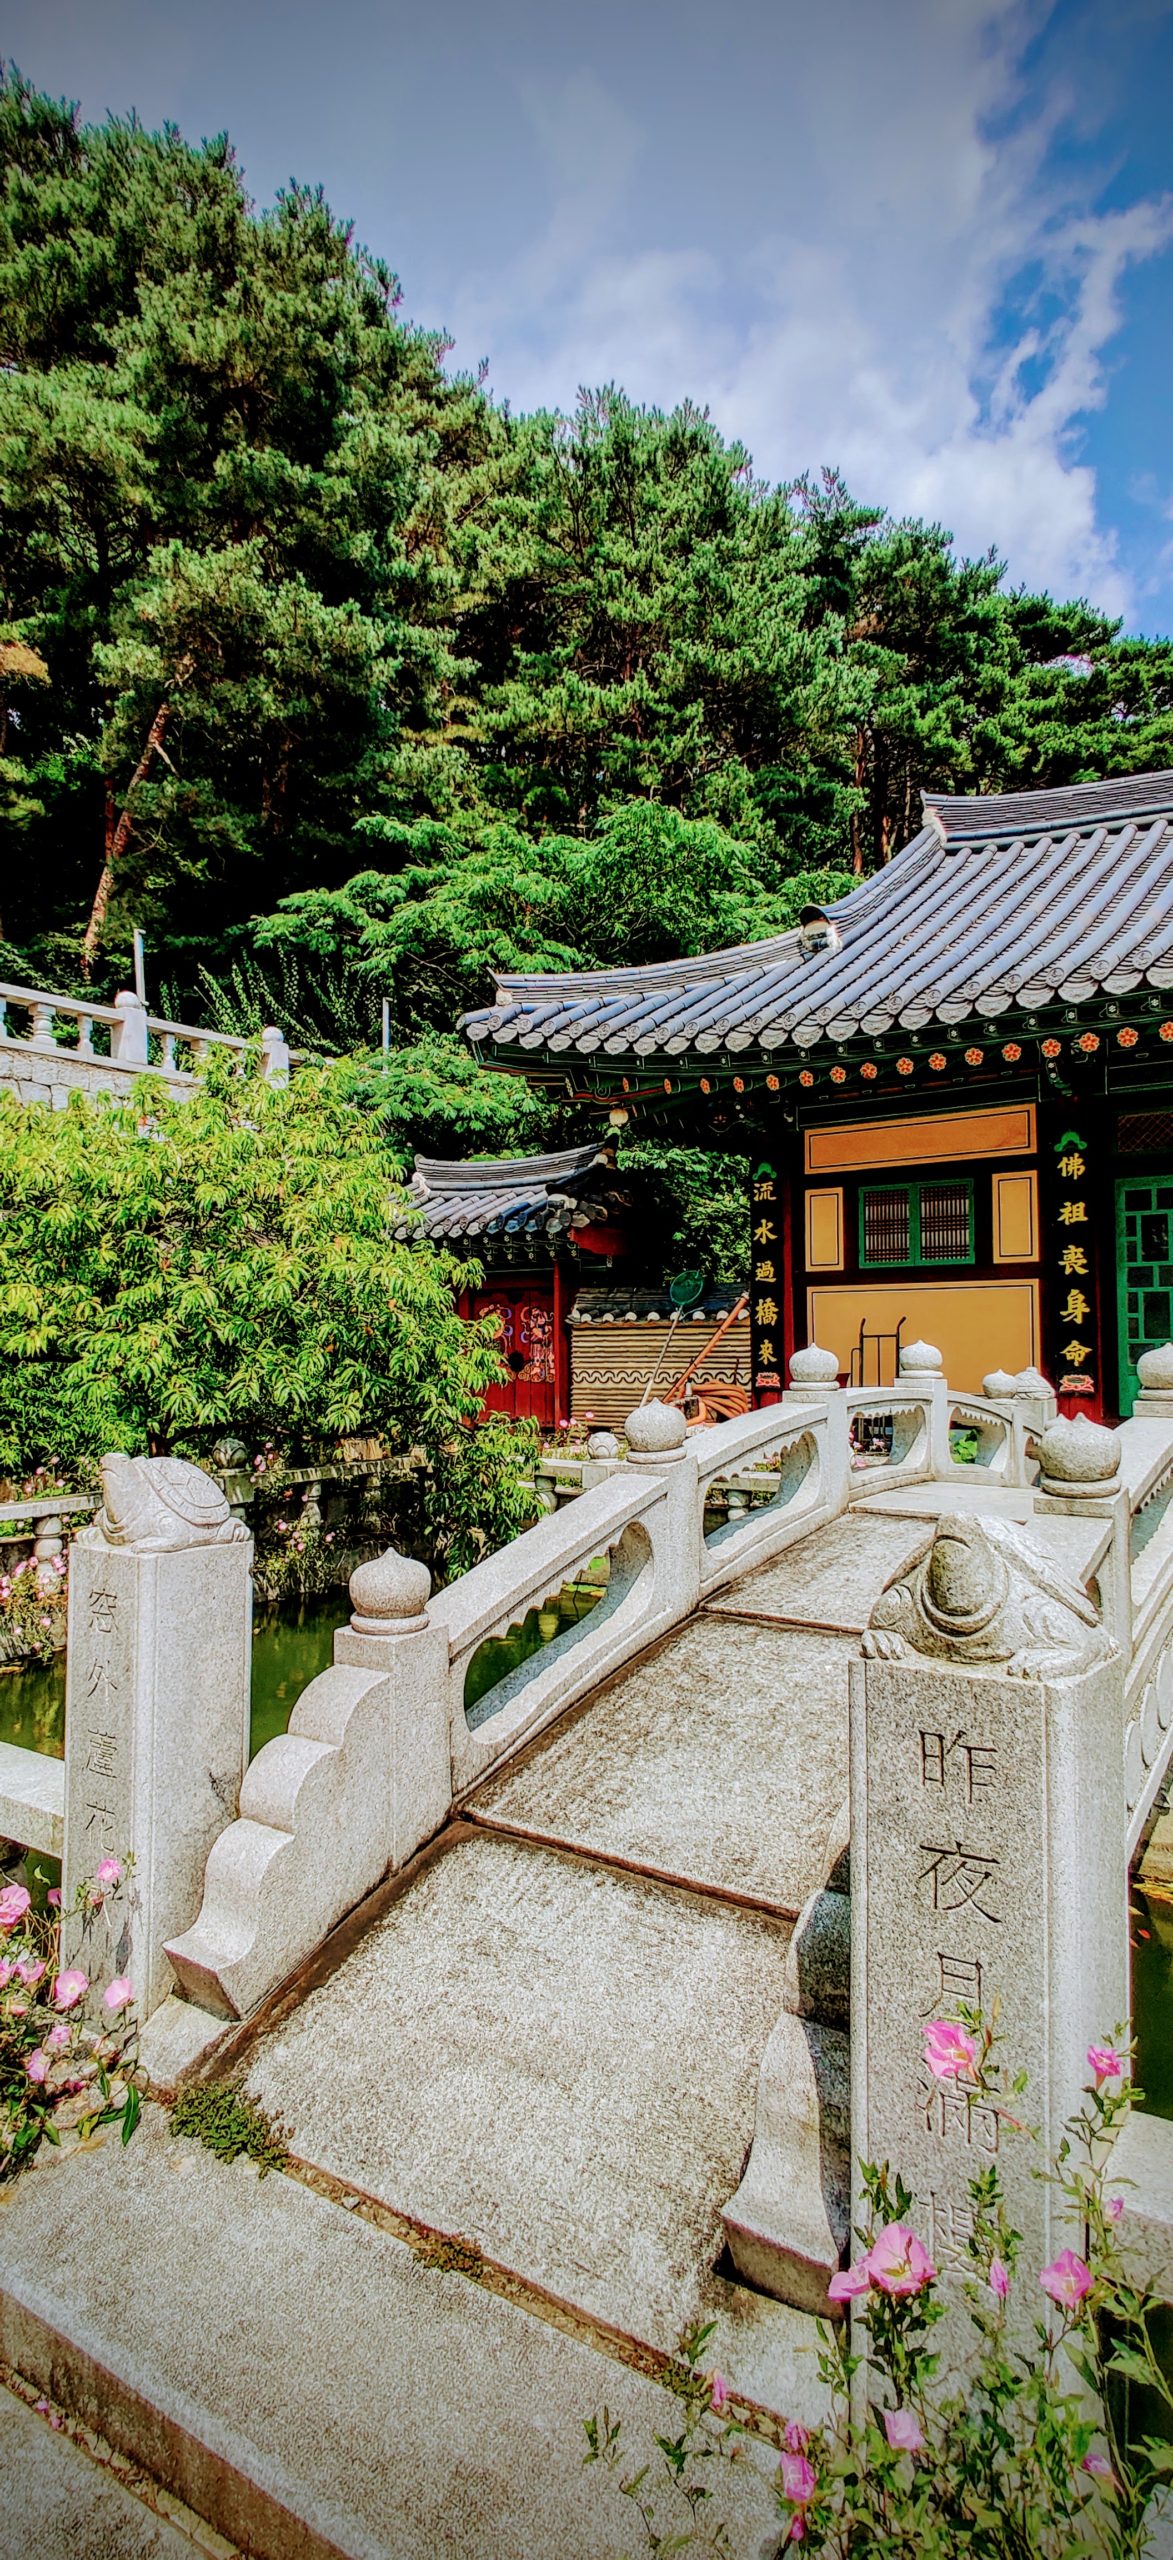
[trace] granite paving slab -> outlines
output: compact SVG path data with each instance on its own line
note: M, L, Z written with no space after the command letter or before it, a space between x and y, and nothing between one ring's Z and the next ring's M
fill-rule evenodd
M190 2560L202 2548L128 2492L114 2475L12 2393L0 2387L0 2546L11 2560Z
M848 1794L847 1660L856 1640L701 1613L472 1793L467 1808L478 1822L505 1826L760 1903L793 1917L825 1874L825 1845Z
M595 2470L582 2469L582 2419L606 2400L632 2446L648 2447L671 2405L654 2381L477 2283L418 2262L401 2242L287 2176L221 2164L196 2144L172 2140L158 2109L148 2107L132 2145L56 2159L20 2182L0 2221L0 2356L130 2455L257 2560L612 2560L632 2548L632 2510ZM735 2549L767 2548L769 2512L760 2474L751 2469L727 2483ZM791 2314L789 2369L779 2377L798 2416L819 2414L813 2323ZM332 2078L328 2056L318 2055L318 2081Z
M902 1519L890 1523L853 1512L837 1519L770 1562L744 1575L731 1589L709 1604L709 1615L724 1617L762 1615L855 1631L865 1628L873 1605L883 1587L920 1543L924 1533Z
M286 2125L294 2153L421 2224L469 2240L490 2258L595 2320L670 2352L688 2319L719 2314L728 2334L717 2361L749 2390L772 2387L766 2368L794 2337L796 2313L715 2273L724 2241L719 2212L737 2186L752 2133L759 2061L782 2002L788 1928L778 1920L472 1827L432 1857L330 1977L264 2037L249 2064L247 2089Z

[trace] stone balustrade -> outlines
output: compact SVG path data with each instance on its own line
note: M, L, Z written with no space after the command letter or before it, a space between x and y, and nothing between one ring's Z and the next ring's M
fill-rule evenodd
M177 1092L189 1091L212 1051L243 1057L253 1044L243 1038L155 1017L132 991L120 993L112 1006L10 984L0 984L0 1088L14 1090L20 1100L62 1107L72 1090L124 1098L140 1073L160 1073ZM285 1079L296 1061L280 1030L270 1025L258 1035L264 1070L272 1082Z

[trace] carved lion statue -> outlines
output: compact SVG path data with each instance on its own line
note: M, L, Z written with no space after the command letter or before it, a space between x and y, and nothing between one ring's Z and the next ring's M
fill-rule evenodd
M959 1664L997 1666L1006 1676L1040 1678L1068 1675L1112 1658L1117 1649L1086 1593L1065 1579L1022 1532L1001 1521L969 1515L943 1515L915 1558L887 1585L874 1606L862 1643L865 1655L895 1661L910 1651Z
M113 1451L103 1458L101 1466L103 1505L95 1524L109 1544L142 1553L172 1551L190 1546L236 1542L250 1536L246 1525L233 1516L221 1488L197 1466L174 1458L140 1458Z

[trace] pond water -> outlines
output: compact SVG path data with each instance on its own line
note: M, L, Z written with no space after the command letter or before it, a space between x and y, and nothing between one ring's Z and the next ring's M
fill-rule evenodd
M266 1741L285 1730L300 1690L331 1662L334 1631L348 1619L350 1603L344 1587L317 1598L255 1615L253 1624L250 1747L254 1755ZM59 1758L64 1748L65 1667L62 1655L48 1666L34 1665L0 1673L0 1739Z

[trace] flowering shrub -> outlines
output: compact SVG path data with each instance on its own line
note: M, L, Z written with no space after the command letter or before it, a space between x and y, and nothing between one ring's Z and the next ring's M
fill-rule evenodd
M1022 2237L1009 2221L996 2163L971 2179L972 2230L962 2291L969 2345L950 2357L951 2379L943 2388L932 2332L949 2310L931 2254L916 2229L912 2195L887 2166L862 2169L867 2212L852 2262L831 2281L830 2297L854 2310L853 2332L819 2322L819 2371L832 2413L814 2429L791 2420L782 2431L772 2492L781 2534L773 2550L884 2560L1140 2560L1151 2547L1152 2513L1173 2477L1173 2445L1151 2436L1130 2442L1122 2416L1125 2382L1142 2385L1173 2425L1173 2396L1149 2336L1153 2301L1133 2278L1117 2232L1122 2203L1107 2192L1113 2136L1131 2101L1127 2049L1108 2042L1088 2049L1089 2083L1047 2178L1072 2239L1043 2269L1026 2265ZM661 2531L647 2486L649 2465L624 2474L619 2426L606 2411L586 2422L587 2462L603 2460L639 2513L648 2551L735 2553L726 2522L713 2521L714 2456L743 2454L748 2427L734 2412L727 2380L702 2368L713 2325L686 2333L669 2387L684 2406L681 2429L655 2438L673 2498L687 2510L683 2531ZM1025 2075L1010 2079L995 2059L994 2029L969 2010L925 2029L925 2065L973 2104L996 2108L1008 2133L1030 2138L1019 2116Z
M119 2123L125 2143L137 2124L141 2102L133 2080L138 2032L131 1984L118 1972L100 1990L80 1966L61 1967L60 1896L53 1896L57 1910L37 1914L26 1886L12 1882L0 1890L0 2181L12 2178L31 2161L43 2139L59 2146L63 2131L87 2141L102 2127ZM132 1861L108 1857L99 1863L92 1881L79 1887L73 1911L92 1942L104 1931L113 1947L118 1902L131 1873Z
M48 1662L64 1648L67 1605L67 1559L62 1553L42 1569L31 1554L7 1568L0 1548L0 1660L33 1659Z
M254 1577L259 1593L274 1605L288 1598L319 1596L345 1580L344 1554L334 1531L318 1526L304 1526L296 1515L292 1520L282 1517L267 1525L257 1544Z

